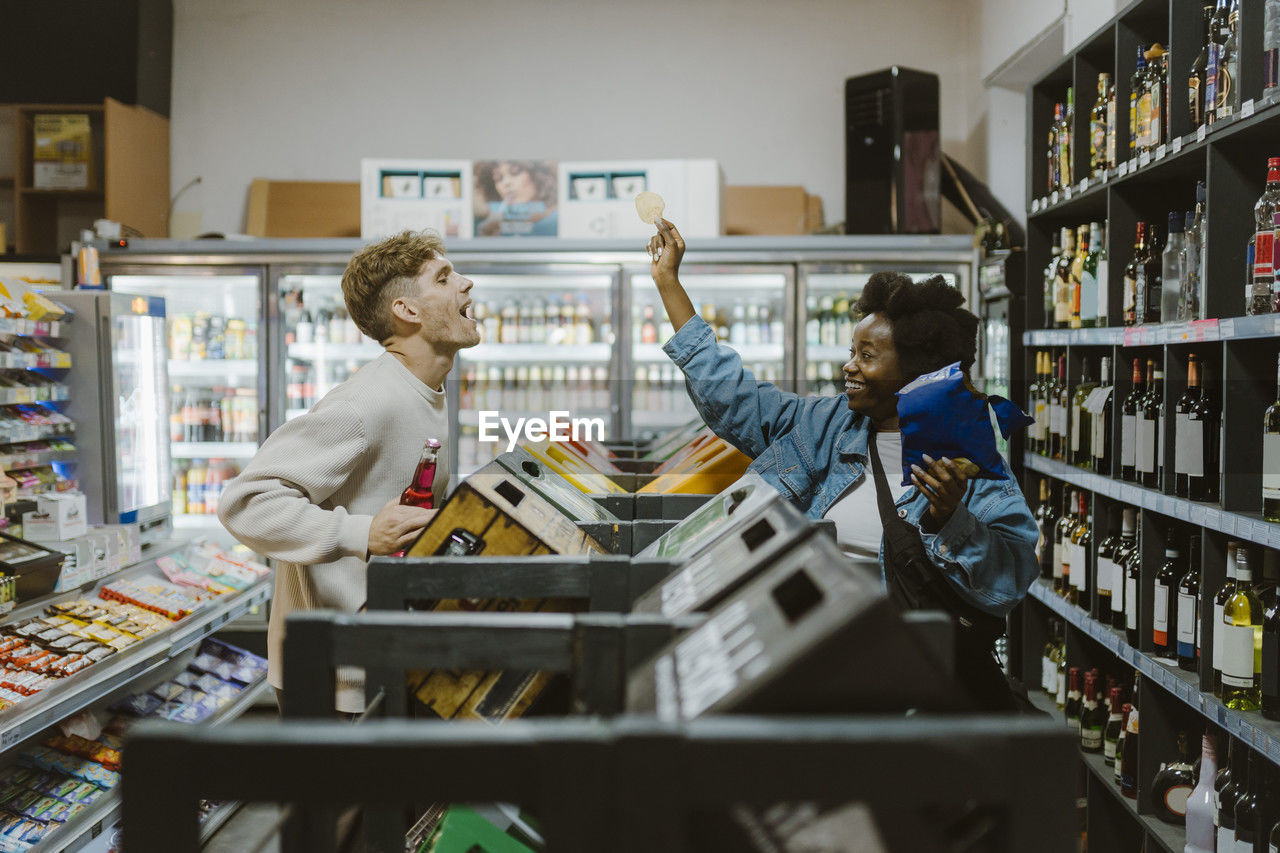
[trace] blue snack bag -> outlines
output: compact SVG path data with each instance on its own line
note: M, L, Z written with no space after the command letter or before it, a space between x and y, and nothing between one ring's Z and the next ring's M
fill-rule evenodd
M1016 429L1023 428L1035 422L1015 404L999 396L981 398L965 387L963 374L957 362L941 369L918 377L897 392L899 425L903 440L902 486L911 486L912 465L928 467L922 456L927 455L934 459L949 458L958 463L969 477L1006 478L1006 470L997 449L989 411L995 411L1002 435L1006 438ZM965 466L963 460L968 460L973 466Z

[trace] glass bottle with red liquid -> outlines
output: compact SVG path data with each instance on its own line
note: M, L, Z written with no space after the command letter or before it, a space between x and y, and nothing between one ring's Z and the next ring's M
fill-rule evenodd
M438 453L442 442L433 438L427 438L421 457L408 487L403 491L399 501L399 505L420 507L426 509L434 508L433 482L436 470ZM391 556L404 557L405 551L399 551Z

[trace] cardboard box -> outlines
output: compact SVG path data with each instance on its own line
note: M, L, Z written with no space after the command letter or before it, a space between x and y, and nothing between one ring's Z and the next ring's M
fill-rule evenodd
M405 230L433 229L447 239L470 238L474 233L473 182L472 162L467 160L363 159L361 165L360 236L366 240L380 239Z
M727 186L724 193L724 211L725 233L729 235L800 235L813 233L823 228L821 197L809 195L801 186Z
M666 204L664 218L676 223L685 238L715 237L722 234L721 208L723 180L718 162L713 160L561 161L559 178L560 238L632 238L646 240L655 233L654 226L641 221L635 210L634 198L640 191L653 191L662 196Z
M81 536L88 532L86 499L84 493L60 493L37 496L37 512L23 514L24 538L34 542L57 542Z
M361 236L361 184L357 182L296 181L277 181L259 178L253 180L250 190L247 233L253 236L277 238L347 238Z
M92 156L90 122L88 114L36 114L33 119L33 160L34 166L33 187L49 189L88 189L92 184L91 166Z

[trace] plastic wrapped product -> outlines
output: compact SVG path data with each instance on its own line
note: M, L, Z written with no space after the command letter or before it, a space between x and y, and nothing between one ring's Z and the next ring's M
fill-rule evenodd
M1016 429L1024 428L1034 421L1012 402L997 396L982 398L965 387L964 376L957 362L939 370L918 377L896 393L899 427L903 438L902 485L911 485L912 464L927 468L923 455L936 459L949 458L958 463L967 476L1003 479L1008 475L996 446L990 411L994 410L1003 436L1007 438Z

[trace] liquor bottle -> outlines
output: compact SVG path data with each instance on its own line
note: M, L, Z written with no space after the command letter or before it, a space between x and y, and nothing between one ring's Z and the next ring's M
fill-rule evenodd
M1213 822L1215 837L1215 847L1217 834L1221 824L1221 808L1223 793L1231 784L1233 777L1233 772L1243 759L1243 753L1237 750L1236 739L1227 735L1228 749L1228 759L1226 765L1220 767L1214 778L1214 797L1212 807Z
M1126 507L1122 512L1121 532L1112 558L1113 564L1111 568L1112 587L1111 614L1102 614L1103 622L1109 621L1113 628L1123 631L1126 627L1126 605L1129 593L1126 588L1126 568L1137 547L1136 534L1136 509Z
M1055 650L1054 660L1056 669L1056 678L1057 692L1055 698L1055 703L1060 710L1065 707L1067 688L1067 672L1065 642L1060 633L1058 643Z
M1275 218L1280 209L1280 157L1268 158L1267 184L1254 209L1255 231L1255 248L1251 295L1248 305L1251 313L1268 313L1276 308L1272 296L1276 288L1275 262Z
M1111 357L1105 355L1101 360L1099 388L1089 398L1089 413L1091 422L1090 435L1090 456L1089 467L1104 476L1111 476L1110 453L1113 387L1111 379Z
M1091 441L1092 437L1092 424L1091 415L1085 407L1085 403L1091 392L1099 386L1091 380L1087 357L1082 360L1081 381L1074 392L1070 415L1070 445L1068 459L1071 464L1081 467L1088 467L1092 457Z
M1227 0L1217 0L1217 4L1210 20L1207 46L1208 52L1206 72L1204 118L1206 124L1212 125L1217 118L1218 90L1221 74L1222 50L1229 32Z
M1067 597L1070 602L1088 610L1090 606L1090 580L1094 575L1093 564L1092 534L1093 522L1086 493L1081 490L1078 494L1078 521L1071 535L1069 555L1070 570L1068 575L1070 582L1067 592Z
M1263 102L1269 104L1280 100L1280 0L1265 0L1263 33Z
M1095 560L1096 564L1094 586L1096 597L1095 615L1102 622L1109 623L1112 618L1113 589L1115 585L1115 557L1123 541L1119 526L1120 510L1114 506L1108 514L1108 536L1101 540L1096 552Z
M1069 228L1063 228L1061 234L1062 250L1060 254L1056 272L1054 328L1069 328L1071 317L1073 288L1071 270L1075 255L1075 233Z
M1204 110L1205 78L1208 61L1209 28L1214 9L1213 2L1204 4L1201 49L1193 62L1188 79L1188 98L1190 122L1193 130L1204 124Z
M1040 503L1036 512L1036 518L1039 531L1039 536L1036 548L1037 559L1041 568L1041 577L1048 579L1053 579L1053 566L1052 562L1053 552L1051 541L1058 517L1057 513L1052 504L1048 479L1042 478L1040 482Z
M1106 231L1101 222L1091 222L1090 227L1090 250L1083 269L1082 290L1082 325L1087 328L1094 327L1102 328L1107 326L1107 296L1109 267L1105 244L1106 238Z
M1116 754L1113 764L1113 779L1116 786L1120 787L1122 783L1123 757L1126 743L1129 718L1132 711L1132 705L1124 702L1121 707L1122 720L1115 747Z
M1097 680L1094 671L1084 675L1084 687L1083 704L1080 714L1080 741L1082 752L1101 752L1103 748L1103 740L1107 717L1106 710L1099 701Z
M1247 760L1248 784L1237 800L1234 816L1234 850L1238 853L1253 853L1255 845L1260 838L1265 838L1263 829L1259 825L1263 810L1263 795L1270 792L1264 777L1263 760L1256 751L1251 750Z
M1026 442L1026 452L1039 453L1041 420L1041 388L1043 377L1043 351L1035 351L1034 379L1028 386L1027 406L1026 410L1033 419L1028 431ZM815 382L817 377L815 366L814 375L810 381Z
M1145 138L1147 150L1152 150L1167 141L1165 134L1166 118L1166 106L1165 102L1167 73L1166 68L1167 53L1161 44L1156 43L1144 54L1147 61L1146 83L1144 94L1147 100ZM1140 113L1139 121L1142 122L1142 105L1139 109Z
M1260 661L1263 607L1252 586L1252 572L1244 549L1238 547L1236 555L1236 583L1234 591L1224 604L1222 625L1218 626L1223 633L1222 650L1222 676L1223 702L1228 708L1245 711L1260 710Z
M1138 103L1146 76L1146 68L1145 49L1140 43L1137 48L1137 54L1135 71L1130 80L1129 95L1129 158L1132 159L1138 153Z
M1068 671L1068 691L1064 711L1066 723L1071 730L1079 734L1081 726L1081 718L1082 706L1079 667L1071 667Z
M1090 163L1092 176L1099 177L1107 168L1108 98L1110 87L1110 74L1101 72L1098 76L1098 95L1090 115Z
M1200 385L1199 358L1195 353L1188 355L1188 386L1175 404L1175 460L1174 471L1175 477L1174 494L1180 497L1188 497L1189 491L1191 456L1190 444L1193 430L1190 424L1190 416L1193 405L1203 392ZM1201 474L1204 460L1200 460ZM1197 441L1197 446L1203 443Z
M1141 360L1137 358L1133 359L1132 389L1123 402L1121 409L1121 479L1132 483L1137 481L1136 457L1138 421L1141 409L1141 401L1146 392L1141 369Z
M1199 656L1200 587L1201 563L1201 543L1199 535L1193 534L1188 545L1190 569L1179 579L1177 587L1176 640L1177 663L1181 669L1192 672L1197 671Z
M1160 311L1162 294L1161 257L1161 247L1157 230L1154 224L1150 224L1147 229L1146 238L1146 250L1135 287L1136 305L1136 324L1161 323Z
M1120 783L1122 795L1136 800L1139 738L1139 704L1138 676L1135 672L1135 685L1125 730L1124 740L1120 755L1121 767Z
M1219 492L1220 424L1220 404L1219 399L1209 381L1207 366L1201 363L1198 367L1201 392L1192 402L1188 415L1184 463L1188 478L1187 498L1197 501L1217 501ZM1176 452L1184 452L1184 448L1180 444Z
M1202 748L1198 780L1186 803L1186 842L1183 853L1215 853L1215 838L1214 815L1216 798L1214 786L1214 780L1217 770L1216 744L1207 730L1202 736Z
M1064 490L1064 502L1062 515L1056 525L1054 550L1055 554L1053 583L1054 591L1060 595L1065 596L1069 569L1069 537L1075 526L1074 512L1077 501L1075 490Z
M1117 113L1117 95L1115 82L1111 82L1108 86L1106 112L1106 140L1105 149L1106 153L1105 160L1107 170L1114 169L1117 165L1117 158L1116 135L1118 118Z
M1042 669L1040 686L1043 691L1050 695L1056 693L1056 666L1052 660L1055 652L1058 627L1058 622L1050 618L1047 638L1042 650L1042 656L1041 665Z
M1177 733L1177 743L1180 759L1175 762L1163 764L1152 781L1152 799L1157 817L1167 823L1178 825L1185 823L1187 802L1197 782L1192 767L1187 758L1187 736L1184 730Z
M1142 560L1141 536L1137 545L1130 553L1124 567L1125 581L1125 629L1126 639L1130 646L1136 649L1140 646L1139 615L1139 594Z
M1223 615L1226 603L1235 592L1237 580L1237 558L1240 549L1236 542L1228 542L1225 570L1226 578L1214 595L1212 620L1213 634L1211 656L1214 684L1213 691L1215 696L1221 699L1223 695L1222 670L1223 641L1224 635Z
M1176 612L1171 611L1171 602L1176 594L1177 584L1185 569L1180 550L1173 542L1175 532L1170 530L1165 552L1165 561L1155 578L1153 598L1153 633L1152 640L1154 657L1176 661L1176 648L1170 636L1176 637Z
M1069 319L1070 328L1082 328L1083 276L1084 264L1089 252L1089 229L1087 225L1082 225L1077 231L1077 249L1071 265L1071 313Z
M1233 738L1230 763L1231 773L1228 782L1221 790L1219 797L1216 836L1218 851L1234 851L1235 817L1236 806L1248 787L1249 778L1253 769L1244 750L1235 750L1235 742Z
M1136 234L1132 257L1125 267L1122 290L1123 325L1130 326L1138 324L1138 291L1146 250L1146 223L1138 222L1136 226Z
M1137 425L1135 448L1135 465L1138 484L1148 488L1158 488L1163 436L1159 428L1163 413L1163 371L1157 367L1154 359L1148 359L1147 364L1147 390L1142 400Z
M1182 285L1184 278L1182 266L1185 254L1185 212L1170 212L1168 219L1168 237L1161 256L1161 279L1160 316L1165 322L1171 322L1177 317Z
M1061 121L1058 127L1059 173L1059 183L1061 187L1069 187L1073 182L1073 158L1074 150L1073 139L1074 117L1074 106L1073 87L1068 86L1066 96L1066 104Z
M1196 207L1186 220L1185 231L1185 257L1182 264L1183 277L1179 303L1178 321L1187 321L1203 319L1204 299L1204 238L1207 226L1205 216L1206 184L1202 181L1197 183L1196 194Z
M1056 272L1061 253L1060 233L1054 233L1049 261L1044 271L1043 280L1043 296L1044 318L1043 328L1050 329L1054 327L1054 316L1056 308Z
M1263 634L1260 665L1261 709L1263 716L1273 720L1280 720L1280 589L1276 589L1264 612Z
M1066 354L1059 356L1057 366L1057 378L1053 386L1053 396L1050 401L1051 454L1052 458L1064 461L1068 460L1070 390L1066 380Z
M1121 700L1122 691L1120 687L1114 687L1110 692L1109 713L1103 737L1103 744L1104 762L1109 766L1115 766L1117 746L1123 723L1123 704Z
M1239 0L1232 0L1228 14L1227 25L1218 66L1218 78L1215 93L1216 97L1215 120L1220 121L1238 114L1240 107L1239 74Z

